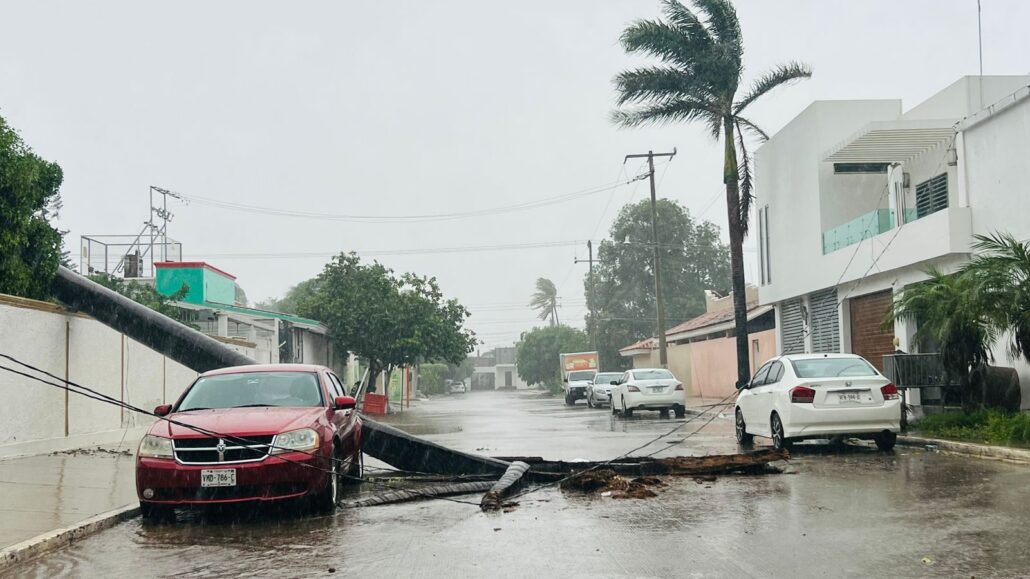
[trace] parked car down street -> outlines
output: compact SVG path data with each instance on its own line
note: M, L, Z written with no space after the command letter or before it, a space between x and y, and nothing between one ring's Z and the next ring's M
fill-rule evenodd
M361 450L361 419L355 408L355 399L345 395L342 383L326 366L285 364L231 367L210 371L199 376L175 404L156 407L156 415L223 435L214 437L166 420L156 420L140 443L136 465L136 481L142 516L148 518L173 518L175 507L300 499L323 513L335 509L339 484L359 479L362 473Z
M737 399L735 411L736 437L739 444L750 444L755 436L770 437L776 449L790 447L794 441L815 438L821 439L850 437L872 439L881 450L890 450L895 444L901 421L901 400L897 388L864 358L850 354L807 354L780 356L767 361L741 391Z
M663 415L667 415L671 409L679 419L685 416L686 398L683 386L668 369L656 368L640 368L627 371L617 380L612 381L611 404L612 413L629 419L636 410L646 410L657 411Z
M454 382L449 387L449 394L463 394L467 392L467 388L463 382Z
M601 372L595 376L593 382L587 389L587 403L588 407L593 408L605 405L610 405L611 401L612 382L617 380L622 376L622 372Z

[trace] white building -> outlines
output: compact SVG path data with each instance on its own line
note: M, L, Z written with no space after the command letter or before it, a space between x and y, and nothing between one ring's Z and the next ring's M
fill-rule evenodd
M973 235L1004 231L1023 239L1030 239L1030 76L965 77L904 113L901 100L820 101L813 103L756 152L756 228L759 244L760 304L775 304L779 352L854 352L881 366L883 354L893 353L895 336L905 352L919 351L913 341L916 325L910 322L881 327L893 296L908 285L925 279L929 265L951 272L969 259ZM995 349L996 365L1017 367L1026 400L1030 397L1030 368L1009 358L1002 343Z

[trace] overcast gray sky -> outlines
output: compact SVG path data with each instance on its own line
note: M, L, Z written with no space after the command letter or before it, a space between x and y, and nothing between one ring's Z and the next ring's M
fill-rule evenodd
M700 127L676 126L643 130L617 130L606 120L613 104L612 76L635 62L616 43L621 30L633 19L658 16L656 0L357 2L203 2L3 1L0 5L0 112L41 156L59 162L65 172L62 221L74 256L81 234L136 233L148 215L148 185L156 185L191 195L259 206L338 214L433 214L488 209L580 191L622 179L622 155L678 147L680 153L668 167L659 167L660 194L681 201L695 214L725 227L720 151ZM317 274L330 254L343 250L381 251L584 240L583 244L488 252L377 256L395 270L438 276L444 291L471 306L472 326L489 346L510 344L535 318L525 307L537 276L552 278L563 296L562 319L582 326L584 273L585 239L603 237L619 206L647 195L645 182L538 209L470 219L417 223L349 223L253 214L196 204L175 204L171 235L183 242L186 258L204 259L236 275L252 301L281 294L292 284ZM737 7L744 31L748 78L785 59L803 60L815 67L814 79L770 95L748 116L773 133L815 99L902 98L908 108L977 68L976 0L865 0L857 2L739 0ZM983 0L984 70L988 75L1030 72L1030 1ZM238 254L323 254L259 259Z

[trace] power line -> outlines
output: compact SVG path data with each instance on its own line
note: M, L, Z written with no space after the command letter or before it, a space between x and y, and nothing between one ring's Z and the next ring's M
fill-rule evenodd
M297 450L233 435L229 435L159 415L119 400L90 388L63 378L19 360L7 354L0 353L1 357L30 370L49 377L60 382L57 383L2 365L0 369L48 385L104 403L110 404L209 436L223 439L252 450L263 448L293 452L310 456L328 459L330 463L339 464L347 462L332 456L325 457L310 451ZM355 476L307 463L292 460L277 454L276 459L303 467L320 471L324 473L360 481L394 490L398 487L360 477ZM478 506L480 504L448 497L434 496L436 498L464 504ZM388 470L374 467L369 467L375 470ZM410 471L416 474L435 474L433 473L421 473ZM408 472L398 470L394 472Z
M200 196L177 193L189 202L218 208L243 212L281 217L290 217L321 220L366 223L402 223L444 221L475 217L480 217L529 210L567 202L613 190L646 177L638 176L631 179L614 182L561 195L493 208L460 212L432 214L382 215L335 214L277 208L232 202Z

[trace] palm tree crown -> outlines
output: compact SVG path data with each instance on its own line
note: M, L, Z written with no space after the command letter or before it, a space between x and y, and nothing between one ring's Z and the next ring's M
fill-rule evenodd
M551 280L544 278L538 278L536 285L536 291L533 293L529 307L538 310L539 319L544 320L550 319L551 326L558 324L558 316L557 312L558 304L557 289L555 285Z
M746 326L747 310L744 283L742 243L748 229L750 207L753 198L751 165L743 132L767 140L767 134L743 114L749 105L778 86L811 76L810 67L796 62L783 64L758 77L744 93L738 95L744 69L742 35L735 10L730 0L692 0L693 10L674 0L662 0L663 20L640 20L630 25L622 34L621 41L627 52L649 55L658 59L661 65L625 70L614 79L619 109L612 114L612 121L621 126L628 127L675 122L700 122L705 124L714 138L724 138L723 180L726 189L737 344L738 383L749 379L748 348Z

